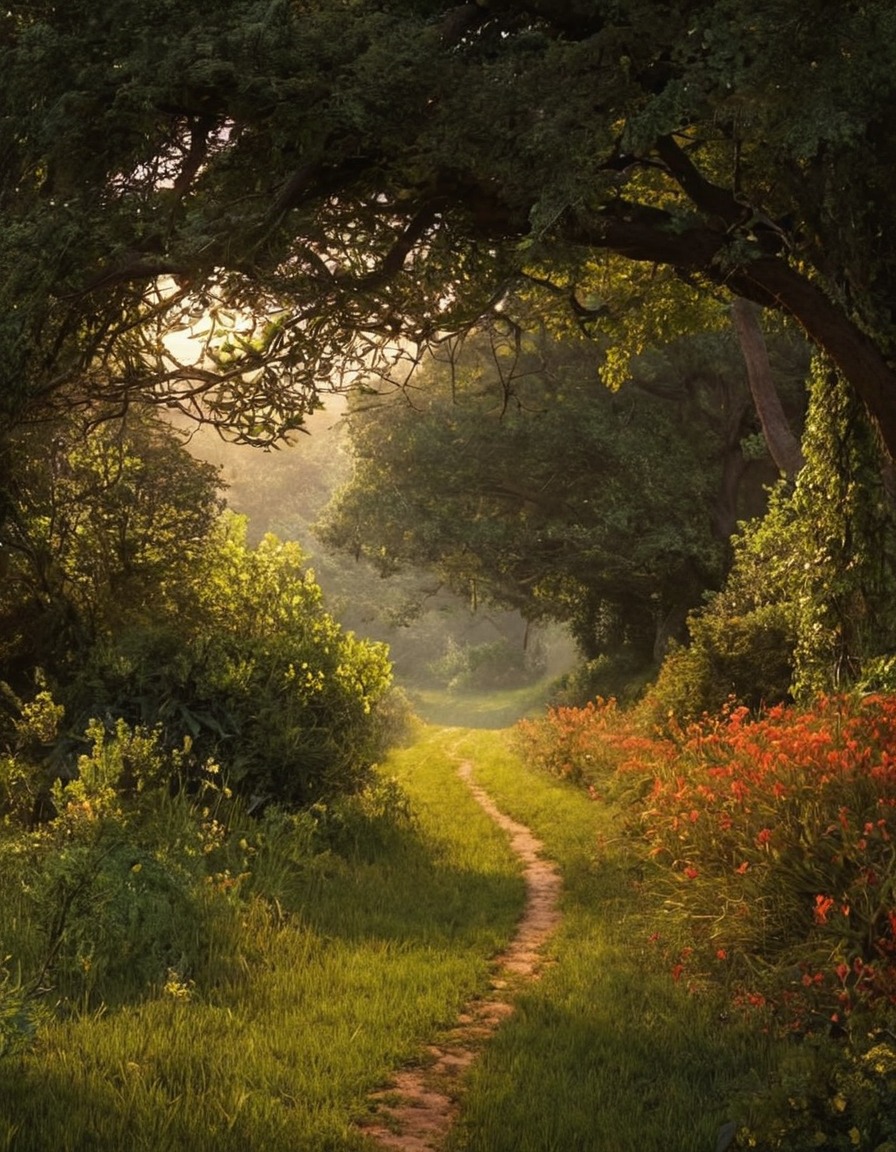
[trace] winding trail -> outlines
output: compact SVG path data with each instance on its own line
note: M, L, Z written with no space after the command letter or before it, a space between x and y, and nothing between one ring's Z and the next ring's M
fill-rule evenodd
M561 878L555 864L540 857L543 846L528 828L499 811L485 790L473 782L473 765L465 760L457 770L479 804L496 823L510 835L511 847L523 862L527 896L524 912L514 937L505 952L497 957L488 995L470 1002L442 1043L428 1048L428 1060L397 1073L391 1086L373 1095L377 1113L362 1129L376 1147L404 1152L437 1152L457 1114L456 1094L452 1091L454 1078L472 1064L480 1046L515 1009L506 992L511 977L518 980L537 979L542 945L558 925Z

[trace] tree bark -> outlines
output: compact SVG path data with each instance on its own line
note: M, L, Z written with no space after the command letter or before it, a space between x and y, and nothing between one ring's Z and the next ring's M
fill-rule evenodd
M799 441L791 429L775 386L765 340L757 315L757 306L738 296L732 303L732 320L746 367L748 382L769 452L775 464L785 476L793 479L804 463Z

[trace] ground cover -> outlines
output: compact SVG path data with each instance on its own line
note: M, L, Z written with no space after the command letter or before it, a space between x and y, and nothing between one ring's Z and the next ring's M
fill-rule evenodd
M409 692L416 712L428 723L435 725L498 729L510 726L522 716L536 716L542 713L546 705L552 681L544 680L520 687L483 692L414 687Z
M518 759L505 732L466 733L456 749L477 764L477 778L504 811L533 828L563 872L562 925L547 947L551 960L538 983L520 992L518 1008L470 1071L459 1121L448 1148L524 1152L604 1150L608 1152L715 1149L721 1131L733 1118L733 1097L747 1085L763 1083L775 1061L773 1040L730 1016L720 1023L720 1002L708 996L698 1001L660 965L648 939L655 902L644 891L640 860L620 832L618 810Z
M505 730L420 728L414 745L394 753L369 793L295 817L272 813L259 827L237 808L198 815L208 873L200 885L194 966L173 964L161 981L100 999L86 970L80 999L48 970L32 1037L22 1017L28 950L41 933L25 924L27 861L10 836L2 839L0 930L6 973L0 992L0 1036L7 1044L0 1080L0 1149L117 1152L121 1149L360 1152L369 1146L398 1070L437 1059L457 1038L458 1014L492 997L496 958L508 944L525 902L522 878L505 836L475 801L457 771L462 763L499 810L533 831L562 875L561 922L543 948L538 982L506 989L515 1010L476 1038L444 1087L457 1120L444 1139L445 1152L656 1152L730 1148L891 1150L896 1057L879 1001L885 998L893 872L887 829L858 807L888 796L891 708L868 701L851 714L842 702L795 718L782 711L753 726L742 713L657 740L610 706L558 710L511 733ZM787 953L790 992L815 998L816 1016L832 991L841 1019L796 1031L770 978L788 970L761 954L750 933L717 938L727 918L706 919L715 881L711 853L724 846L724 878L749 876L759 924L765 896L780 887L788 831L804 851L803 871L818 858L828 879L851 880L849 914L837 886L802 876L811 903L802 926L830 949L828 968L800 964L798 948ZM109 922L102 900L120 863L131 886L163 863L143 842L138 856L126 856L117 841L84 918ZM711 815L749 800L723 836L697 836ZM860 916L875 959L869 975L844 925ZM96 817L83 797L65 828L76 846ZM170 832L196 818L170 799L154 818ZM793 758L802 747L813 748L820 775L800 792L804 769ZM851 964L841 980L835 948L848 946ZM792 821L770 821L769 796ZM714 773L716 796L707 795L706 766ZM792 776L787 795L780 794L785 766ZM837 802L826 817L826 788Z
M166 983L114 1007L63 1001L51 990L43 998L47 1008L30 1045L4 1056L0 1089L0 1147L18 1152L119 1152L123 1148L200 1152L361 1149L366 1141L355 1123L369 1112L368 1095L454 1019L462 1004L487 985L490 960L512 935L525 896L518 866L503 836L470 796L453 763L430 737L413 750L398 754L390 768L404 778L414 817L403 819L397 790L390 784L386 802L336 806L316 814L335 848L290 860L285 844L259 853L256 897L230 905L235 915L220 918L206 945L212 954L202 973L171 973ZM7 960L7 1004L16 983L15 960ZM5 956L17 926L1 918ZM281 830L295 841L303 823Z
M582 709L556 709L518 729L518 750L563 786L571 784L617 814L617 827L639 859L640 884L656 907L647 941L696 1012L726 994L725 1019L739 1019L774 1042L774 1064L730 1103L737 1121L732 1147L892 1149L896 1144L896 970L896 851L893 846L893 810L896 805L896 701L890 696L820 698L803 707L777 708L757 717L738 707L680 729L668 719L660 733L603 701Z

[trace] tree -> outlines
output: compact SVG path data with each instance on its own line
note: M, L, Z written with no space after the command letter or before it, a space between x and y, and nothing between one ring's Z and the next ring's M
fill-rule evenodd
M338 496L321 529L324 541L367 557L386 575L412 564L431 567L457 592L519 610L527 619L566 621L587 658L628 651L641 666L660 656L669 637L681 632L687 612L723 577L726 538L737 519L761 508L763 481L774 477L772 466L749 465L742 448L756 430L736 348L729 337L691 339L639 361L634 379L614 393L593 386L601 358L593 344L527 336L471 346L463 360L431 365L415 388L392 396L359 398L348 418L356 464L351 482ZM797 356L797 380L806 364Z
M69 415L55 422L21 429L10 447L14 462L11 510L0 530L0 557L3 579L0 589L0 674L16 683L36 667L68 677L98 640L119 630L125 621L176 608L180 588L194 569L223 505L217 468L192 459L184 449L184 439L146 407L133 406L118 420L100 411Z
M891 454L896 453L893 190L896 12L887 0L838 4L768 0L746 7L731 0L691 0L673 7L648 0L486 0L457 4L428 0L215 0L71 2L8 4L0 18L0 284L0 394L6 423L37 404L142 393L262 444L291 431L339 372L367 366L374 347L401 357L475 321L522 275L536 276L564 295L582 324L601 326L608 308L590 289L602 255L671 268L701 291L735 295L790 316L825 351L877 421ZM163 338L167 328L206 329L200 357Z

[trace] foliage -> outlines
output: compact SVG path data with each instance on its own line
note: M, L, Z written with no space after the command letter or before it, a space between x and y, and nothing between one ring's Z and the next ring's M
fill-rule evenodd
M804 708L780 705L754 719L740 706L679 729L669 723L666 736L646 734L636 714L599 701L584 709L553 708L542 720L517 725L521 756L534 766L586 788L592 797L613 797L629 811L629 843L642 846L639 887L664 903L645 931L644 947L697 1004L723 991L730 1001L722 1019L741 1020L793 1043L774 1076L743 1089L730 1107L740 1121L731 1127L732 1148L877 1147L894 1136L891 1124L894 1056L891 1043L896 999L896 851L892 835L896 784L891 760L896 732L896 700L890 695L820 697Z
M58 438L53 456L39 459L31 437L21 449L28 479L5 529L7 577L0 598L6 619L17 624L6 636L0 668L23 699L37 667L66 716L66 729L57 734L48 720L42 738L32 724L33 756L44 766L23 777L20 759L8 761L7 805L34 807L54 776L76 776L80 734L98 716L113 730L118 719L156 733L167 752L187 749L180 762L181 785L204 778L207 761L221 762L230 783L246 793L295 805L360 786L392 733L375 712L391 681L386 650L342 630L323 605L322 596L298 546L268 535L253 549L246 544L244 522L219 510L215 470L186 456L180 438L145 411L132 410L122 423L104 419L83 437ZM8 740L18 749L14 700ZM392 728L401 709L393 707Z
M805 577L802 542L790 495L782 482L771 493L769 510L761 520L752 521L732 540L733 560L724 587L688 617L689 644L676 647L665 658L655 682L648 687L640 709L659 723L669 714L683 721L720 710L732 696L753 709L790 699L792 690L799 623L795 581Z
M670 654L647 698L657 720L671 710L680 720L719 710L730 695L752 708L859 684L878 689L890 688L889 663L896 635L892 606L896 577L896 519L888 468L882 459L879 441L860 406L838 377L817 360L812 371L810 404L803 446L806 463L791 490L782 480L772 493L766 517L745 524L734 542L734 560L723 589L689 617L690 645Z
M587 327L614 309L613 294L601 294L600 256L675 271L637 274L607 322L633 349L706 313L706 295L736 293L790 315L831 355L893 441L892 216L892 63L881 47L894 42L894 13L886 0L851 6L773 0L746 15L732 0L702 0L672 11L650 0L468 5L388 0L146 4L115 0L101 9L75 0L65 5L12 5L2 16L0 101L9 114L0 129L4 355L0 393L8 423L47 403L141 395L265 444L295 429L342 373L368 367L372 350L399 361L469 324L502 299L511 280L536 278ZM165 338L172 328L199 333L199 348Z
M119 419L107 408L94 409L21 431L12 446L15 479L9 514L0 527L4 575L0 599L3 638L0 653L6 677L22 685L33 667L43 667L49 675L69 676L80 665L91 645L126 629L135 620L151 621L155 606L172 611L178 599L178 590L195 569L200 551L222 507L217 469L192 459L184 449L184 438L144 407L134 405Z
M431 663L428 669L435 683L441 683L450 690L470 691L509 688L530 684L545 673L545 654L542 646L535 640L525 648L505 638L483 643L461 645L449 635L444 651L439 658Z
M762 1148L804 1152L820 1148L848 1151L858 1148L889 1152L896 1140L894 1081L896 1054L890 1036L874 1035L858 1044L858 1050L809 1041L783 1061L770 1090L744 1099L751 1119L739 1126L732 1149Z
M51 988L68 1003L85 1005L126 999L164 984L167 973L176 970L194 980L203 978L212 922L222 927L228 916L221 879L228 871L222 862L222 828L211 813L213 766L209 766L209 784L200 800L171 799L167 781L179 772L178 758L166 753L152 733L131 729L121 720L112 735L95 723L87 734L89 751L80 757L77 779L52 786L54 818L33 829L7 816L0 838L0 869L9 904L2 925L6 946L14 948L27 1007Z
M417 1054L464 1002L488 992L491 960L513 935L525 892L505 838L473 801L438 740L395 758L380 782L345 804L343 831L323 828L327 818L272 807L258 819L214 790L199 801L142 793L143 818L131 807L126 832L167 865L185 861L195 879L190 888L204 915L191 925L201 962L166 972L148 988L124 978L84 997L82 975L70 1000L54 982L33 1043L4 1057L0 1079L0 1137L24 1152L55 1146L116 1152L122 1148L188 1148L197 1152L285 1152L296 1147L350 1149L365 1141L356 1124L370 1112L368 1095ZM28 921L18 903L23 887L0 855L0 937L12 951Z
M813 368L812 394L804 444L807 465L799 477L794 496L795 555L791 559L791 600L796 607L798 644L794 655L796 692L831 691L871 678L896 648L896 619L893 608L896 585L896 507L889 465L882 456L879 438L861 407L829 365L817 360ZM876 686L887 689L892 686L884 677Z
M506 335L495 344L473 342L461 358L430 363L422 392L358 397L348 419L355 461L353 477L326 512L321 533L325 542L366 557L387 575L413 564L432 567L443 581L474 599L514 607L531 620L565 621L586 656L628 657L633 666L649 665L706 589L720 583L726 526L762 499L759 464L750 471L739 442L754 431L741 370L730 343L719 337L689 341L640 360L635 379L612 394L596 382L601 356L586 343L556 341L534 334Z
M507 1019L467 1075L458 1122L447 1143L454 1152L471 1147L510 1152L607 1147L623 1152L698 1152L716 1147L724 1123L747 1113L739 1096L744 1080L759 1093L773 1071L785 1045L726 1010L725 997L692 995L673 980L646 939L652 919L668 920L645 879L637 851L620 824L625 812L615 801L596 802L586 790L550 776L512 751L510 732L467 732L453 735L457 755L474 762L475 779L504 811L533 830L563 874L562 922L546 947L540 978L519 992L519 1010ZM609 711L604 732L624 718Z
M593 791L599 783L602 787L609 777L626 759L631 734L629 721L612 699L591 701L581 707L553 706L541 718L520 720L514 728L516 745L524 761L559 778L586 785Z
M664 888L673 917L667 934L677 977L698 985L714 971L776 1010L783 1025L799 1029L826 1028L831 1018L847 1022L852 1011L896 1003L896 855L892 841L891 810L896 804L896 785L890 751L896 738L896 702L889 696L820 698L810 709L777 706L752 722L745 707L730 708L718 718L707 717L665 737L644 735L611 701L580 709L554 708L540 721L522 721L517 729L528 758L556 775L596 788L627 789L657 884Z

